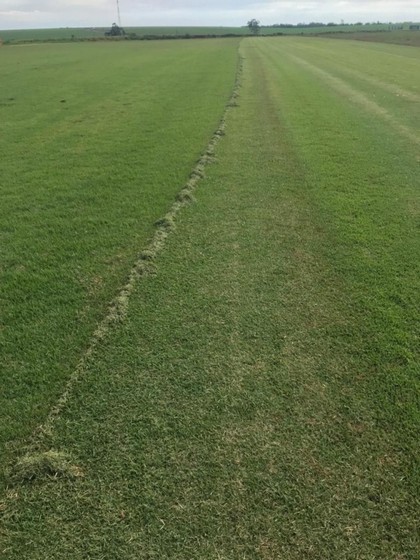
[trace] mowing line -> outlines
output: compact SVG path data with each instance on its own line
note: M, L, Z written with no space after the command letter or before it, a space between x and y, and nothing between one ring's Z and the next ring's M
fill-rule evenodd
M322 56L324 59L328 59L328 63L333 65L338 71L343 72L350 76L360 79L387 92L414 103L420 103L420 95L412 91L409 91L394 83L395 84L374 77L358 70L349 67L341 62L340 64L337 63L335 58L331 56L327 56L326 50L318 47L305 45L305 49L304 52L309 49L315 53L318 57Z
M332 87L335 91L344 96L349 100L356 103L364 109L381 118L391 126L399 134L420 147L420 137L404 125L398 122L386 109L370 99L365 95L351 86L343 80L339 78L295 55L287 54L291 59L302 67L306 68L316 75L320 77Z
M380 88L385 91L392 94L414 103L420 103L420 96L401 87L381 80L370 76L354 69L351 69L343 65L339 67L335 65L339 69L349 75L362 80L370 84Z
M305 46L299 45L299 47L304 53L308 51L315 53L318 58L322 57L326 61L328 58L328 63L333 65L337 70L364 81L387 92L414 103L420 103L420 95L412 91L409 91L394 83L391 83L369 75L354 68L350 68L347 64L342 62L338 65L336 57L329 56L325 49L313 46L314 45L309 46L306 44Z
M153 261L164 248L167 237L175 227L175 218L182 208L189 205L194 199L193 194L204 174L206 166L214 160L214 154L216 146L225 132L226 121L227 115L231 108L237 106L237 99L239 95L240 82L243 66L243 59L239 53L235 81L231 96L226 105L217 129L192 171L188 180L178 194L175 200L167 213L155 223L155 232L150 242L141 252L131 268L127 281L113 301L109 305L107 314L98 325L93 333L88 346L67 382L64 391L50 411L43 424L39 425L30 437L27 446L23 447L25 456L29 456L36 451L42 451L45 438L52 435L55 420L63 410L72 393L77 382L87 370L98 346L105 338L113 326L123 321L127 312L130 298L140 278L155 273L156 267Z

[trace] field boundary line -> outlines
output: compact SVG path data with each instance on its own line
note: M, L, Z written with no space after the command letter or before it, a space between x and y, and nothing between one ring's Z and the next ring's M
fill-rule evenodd
M37 427L28 438L27 443L20 448L21 453L16 453L17 457L10 466L9 479L13 484L15 472L23 461L27 463L32 456L36 462L52 452L45 441L53 434L55 421L60 415L71 397L75 386L87 371L96 354L97 348L110 332L113 327L123 322L128 310L130 297L141 278L155 274L156 270L155 260L164 248L168 237L175 227L175 220L179 212L194 201L193 194L199 183L205 176L205 168L215 160L215 148L225 134L227 116L232 108L236 107L240 89L244 58L237 50L238 54L234 85L230 96L226 104L217 128L193 169L187 181L176 196L174 201L166 214L155 222L155 231L150 241L140 253L137 259L132 266L125 283L119 290L117 295L108 306L108 311L104 317L97 325L89 341L86 349L66 383L64 390L50 411L44 422Z

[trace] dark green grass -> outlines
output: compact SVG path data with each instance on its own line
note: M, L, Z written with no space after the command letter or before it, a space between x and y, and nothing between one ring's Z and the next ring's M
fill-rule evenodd
M0 65L0 165L1 187L0 224L0 339L1 351L0 444L1 448L0 479L10 454L45 416L86 347L93 331L153 230L153 222L164 213L189 175L191 168L214 132L232 87L237 57L235 41L213 41L192 45L188 42L110 45L106 44L39 46L32 48L11 47L2 51Z
M338 39L346 39L362 41L407 45L420 47L420 31L397 30L393 31L386 31L378 33L365 32L363 31L352 32L347 34L339 33L341 34L332 34L329 36Z
M5 559L175 559L416 560L418 556L418 363L419 255L418 232L418 146L354 100L358 82L346 82L353 94L335 90L325 77L297 63L293 56L312 62L299 41L255 40L242 43L245 68L237 106L231 109L226 132L196 196L198 202L179 216L177 228L157 263L157 276L143 278L132 297L128 318L102 343L49 437L43 440L40 448L17 465L4 506ZM375 74L378 62L389 59L389 53L372 52L372 64L358 56L359 72ZM398 72L412 64L397 48ZM323 69L335 74L335 66L321 55ZM27 465L32 459L34 478L30 483ZM407 103L406 112L415 114L417 106Z
M354 24L355 25L339 25L327 26L329 25L309 27L308 26L302 27L281 28L273 27L262 27L261 32L268 35L280 32L285 35L311 35L324 34L329 35L332 33L341 34L345 34L364 31L367 33L383 32L389 29L389 25L380 23L378 24L371 24L367 26Z

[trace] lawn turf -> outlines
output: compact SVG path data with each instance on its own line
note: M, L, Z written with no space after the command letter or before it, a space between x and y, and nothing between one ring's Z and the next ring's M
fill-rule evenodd
M1 187L0 226L0 386L0 487L6 463L47 414L88 345L93 332L127 276L136 257L154 231L153 222L163 215L188 177L191 169L217 126L232 88L237 60L237 40L216 40L191 44L187 42L165 43L44 45L5 48L0 51L0 165Z
M240 558L329 559L417 559L419 546L416 524L418 509L418 312L419 308L418 177L417 128L408 129L409 115L416 119L417 104L398 99L383 112L375 93L360 89L360 81L338 73L327 48L316 64L304 43L260 39L243 41L244 71L239 99L229 111L226 132L196 196L199 202L178 216L177 227L157 261L156 275L142 278L132 296L128 318L103 341L50 435L41 441L41 449L63 454L62 477L39 477L28 483L12 476L5 506L5 558L182 559ZM360 57L357 72L371 77L388 54L372 53L374 64ZM399 72L408 76L412 61L395 49ZM345 49L336 56L351 56ZM382 87L384 98L392 93ZM416 95L416 82L409 90Z

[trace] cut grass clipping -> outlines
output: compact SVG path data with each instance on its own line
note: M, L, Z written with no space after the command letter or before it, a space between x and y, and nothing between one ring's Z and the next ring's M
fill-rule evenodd
M78 466L74 465L69 457L65 453L52 450L34 453L26 455L19 459L15 466L10 478L15 483L24 483L37 481L37 482L49 479L65 478L72 479L83 476L83 472Z

